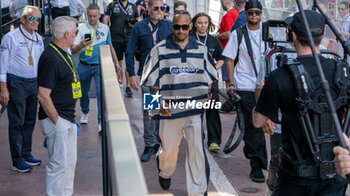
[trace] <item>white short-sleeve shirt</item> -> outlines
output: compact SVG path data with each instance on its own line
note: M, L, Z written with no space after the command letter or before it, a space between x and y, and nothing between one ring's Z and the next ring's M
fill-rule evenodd
M243 34L241 43L239 49L239 60L235 66L233 79L237 90L246 91L250 91L255 92L256 82L257 79L254 70L247 48L245 41L244 35ZM256 67L258 74L260 70L263 70L264 63L261 63L261 57L263 57L264 47L264 43L262 40L262 30L260 27L258 30L252 31L248 29L248 33L251 41L252 50ZM235 29L231 34L228 42L222 54L226 57L234 60L237 56L238 46L237 33ZM251 40L255 38L255 41Z

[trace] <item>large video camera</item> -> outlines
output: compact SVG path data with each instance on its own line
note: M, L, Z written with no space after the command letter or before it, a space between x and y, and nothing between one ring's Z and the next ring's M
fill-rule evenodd
M263 41L273 43L288 43L292 42L292 36L291 32L292 32L288 26L284 21L280 20L269 20L263 23L263 30L262 35Z

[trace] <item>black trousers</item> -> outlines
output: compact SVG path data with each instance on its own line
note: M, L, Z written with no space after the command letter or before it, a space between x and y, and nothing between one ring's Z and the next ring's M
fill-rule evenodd
M221 121L219 111L218 109L207 109L206 112L206 121L207 125L208 139L207 143L208 147L211 143L216 142L220 147L221 142L222 130L221 125ZM218 85L218 81L214 81L212 84L212 99L216 100L214 101L219 101Z
M279 157L279 150L282 145L282 141L281 134L279 133L275 133L272 135L270 135L270 145L271 149L270 154L271 152L271 157L268 172L268 178L266 182L268 187L270 191L273 191L274 190L277 183L278 177L278 169L280 164Z
M344 178L337 176L332 179L323 180L319 179L308 179L292 176L282 171L278 171L279 176L277 185L272 195L273 196L331 196L341 196L345 195L346 188L347 182Z
M69 6L67 6L65 7L60 8L56 7L52 7L52 18L53 20L58 17L61 16L70 16L70 10Z
M8 77L7 82L8 89L10 94L10 100L7 107L8 116L9 124L9 140L11 156L13 164L14 165L23 160L23 156L31 156L32 146L32 135L34 128L36 120L37 112L37 82L26 82L14 79Z
M245 124L245 134L243 138L245 145L243 149L246 158L250 160L250 164L252 168L267 169L267 154L264 135L263 131L259 128L255 128L252 123L252 111L256 104L254 92L246 91L237 91L241 98L241 102L240 102Z

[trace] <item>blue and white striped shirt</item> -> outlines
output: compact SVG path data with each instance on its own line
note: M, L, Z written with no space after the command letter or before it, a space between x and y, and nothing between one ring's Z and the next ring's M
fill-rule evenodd
M144 66L141 83L145 86L154 86L158 87L163 100L167 101L171 100L172 103L186 102L189 101L203 102L207 100L208 90L208 85L217 79L217 72L214 66L213 60L209 54L206 46L190 36L188 45L183 49L173 41L172 34L164 40L157 44L151 51ZM204 111L203 110L190 108L184 109L179 109L172 108L171 111L172 117L155 116L164 119L174 119L200 114Z

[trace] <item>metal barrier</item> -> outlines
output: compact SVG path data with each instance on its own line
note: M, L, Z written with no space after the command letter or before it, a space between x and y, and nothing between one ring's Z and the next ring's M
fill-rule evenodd
M101 93L102 127L102 147L103 169L103 183L104 195L135 196L144 196L148 195L148 191L136 148L132 132L130 125L130 121L126 110L119 86L114 66L112 60L109 46L100 46L99 50L101 66Z

